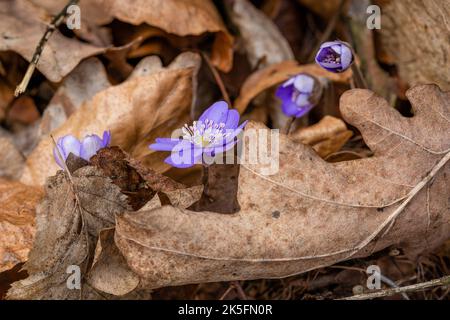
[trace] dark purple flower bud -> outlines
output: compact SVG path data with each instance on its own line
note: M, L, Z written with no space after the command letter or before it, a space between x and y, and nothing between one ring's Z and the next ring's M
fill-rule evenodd
M320 66L329 71L337 73L342 72L346 70L350 67L353 62L353 56L351 47L347 43L340 41L334 41L330 42L326 42L322 44L315 58L316 61Z
M228 104L222 100L211 105L200 117L198 121L194 121L191 126L185 125L182 129L183 135L181 139L161 138L157 138L155 143L150 145L149 148L156 151L171 151L172 155L165 159L165 162L177 168L184 168L191 167L196 164L201 164L204 155L211 156L225 152L233 147L237 142L236 138L246 125L247 121L239 125L240 116L237 110L233 109L228 109Z
M103 135L103 139L96 135L88 135L81 141L71 135L67 135L59 138L53 151L54 156L55 160L60 167L64 169L65 168L64 164L68 157L70 153L87 161L101 149L107 147L109 144L111 139L111 135L110 131L104 131Z
M298 74L279 86L276 92L276 96L282 100L282 109L284 114L290 117L294 117L298 118L304 116L319 102L322 91L322 84L314 77L307 74Z

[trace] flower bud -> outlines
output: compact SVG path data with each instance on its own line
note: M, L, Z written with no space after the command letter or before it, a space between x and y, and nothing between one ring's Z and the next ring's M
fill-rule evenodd
M301 73L295 76L279 86L275 95L282 100L282 109L284 114L290 117L294 117L298 118L303 116L309 112L319 101L322 93L322 86L318 79L308 74Z
M68 157L70 153L87 161L89 161L91 157L97 153L97 151L108 146L110 142L111 136L110 131L105 131L103 134L103 139L96 135L87 135L81 142L75 137L71 135L67 135L59 138L53 150L53 153L55 160L60 167L64 169L65 165L64 164Z
M331 72L339 73L345 71L350 67L354 60L351 47L347 43L340 41L333 41L331 42L326 42L322 44L315 58L316 62L322 67L327 70Z

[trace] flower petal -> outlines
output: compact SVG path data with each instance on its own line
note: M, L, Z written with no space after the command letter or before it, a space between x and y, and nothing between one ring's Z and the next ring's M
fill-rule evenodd
M297 106L297 107L301 108L309 106L311 103L309 102L310 94L308 94L302 93L298 95L295 102Z
M351 49L346 46L347 45L342 45L341 61L341 65L342 71L348 69L351 64L353 60L353 55Z
M71 153L79 157L80 153L81 145L78 139L71 135L66 135L66 136L59 138L55 148L53 150L55 160L60 167L64 169L65 167L64 163L69 155ZM61 155L62 157L64 159L61 159Z
M228 113L227 118L225 124L225 129L234 129L238 126L240 117L240 115L238 111L234 109L232 109L228 111Z
M72 153L76 156L80 156L81 145L79 140L73 136L71 135L66 135L59 140L59 144L62 150L62 155L64 156L64 160L66 160L70 153Z
M308 106L303 107L298 110L297 114L294 115L296 116L294 117L299 118L307 114L313 107L312 105L308 105Z
M280 86L277 88L276 95L279 99L281 99L283 103L285 103L292 100L292 96L294 91L294 86L292 85L288 86Z
M224 101L219 101L210 106L200 117L199 120L200 121L204 123L206 119L208 119L215 122L216 123L223 123L227 120L228 108L228 104Z
M96 154L99 149L103 148L103 143L102 139L98 136L94 134L95 135L89 135L85 137L81 143L80 157L86 160L87 161L89 161L92 156Z
M201 162L203 152L202 148L196 148L193 144L189 143L190 147L186 149L186 143L180 143L173 149L171 155L165 159L165 162L169 164L174 167L181 168L186 168L191 167L196 164L200 164Z
M180 144L180 139L162 138L157 138L154 144L149 145L149 147L151 150L158 151L171 151L179 142Z
M108 146L109 146L111 139L111 132L109 129L108 131L104 131L103 136L102 143L103 141L103 148L107 147Z
M314 85L314 80L312 77L305 74L299 74L299 75L295 77L294 85L296 89L300 92L305 93L310 93L313 91Z
M295 102L289 101L287 101L283 103L281 107L284 114L290 117L294 116L298 111L298 107Z

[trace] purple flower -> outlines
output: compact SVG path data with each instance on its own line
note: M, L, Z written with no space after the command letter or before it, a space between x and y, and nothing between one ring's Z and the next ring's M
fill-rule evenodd
M333 41L331 42L326 42L322 44L315 58L316 61L320 66L329 71L337 73L345 71L349 68L353 61L353 56L351 47L347 43L340 41Z
M150 145L149 148L156 151L172 151L171 155L165 159L165 162L177 168L187 168L197 164L203 163L203 156L213 157L217 154L225 152L233 148L237 141L237 136L242 130L248 121L242 123L239 127L239 121L240 117L238 111L234 109L229 110L227 103L223 101L219 101L210 106L200 117L197 122L195 120L191 126L185 125L182 129L183 137L178 139L166 138L157 138L155 143Z
M309 112L316 104L320 98L321 92L322 91L320 82L314 77L307 74L298 74L279 86L276 92L276 96L282 100L282 109L285 114L290 117L294 117L298 118L303 116Z
M64 169L65 168L64 164L68 157L70 153L87 161L89 161L91 157L97 153L97 151L108 146L111 139L111 135L110 131L104 131L103 135L103 139L98 136L94 134L85 136L83 140L79 141L78 139L71 135L67 135L59 138L53 150L55 160L60 167Z

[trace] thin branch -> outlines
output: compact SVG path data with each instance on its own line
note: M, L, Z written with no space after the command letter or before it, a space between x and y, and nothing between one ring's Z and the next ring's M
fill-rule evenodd
M236 290L240 299L243 300L248 300L248 298L239 282L240 281L234 281L233 280L232 285Z
M441 278L432 280L427 282L420 283L412 285L401 287L389 289L381 290L374 292L363 294L355 295L350 297L339 299L340 300L365 300L370 299L390 296L403 293L419 291L438 286L446 286L450 285L450 276L446 276Z
M224 99L228 104L230 107L232 106L230 98L223 82L220 76L220 75L216 69L213 65L209 57L203 52L201 52L202 57L203 57L212 73Z
M30 63L24 77L21 82L16 88L15 93L16 98L21 94L24 93L34 72L36 68L44 48L46 44L52 35L55 30L59 27L64 20L67 15L67 9L72 5L77 4L80 0L70 0L66 6L54 17L48 26L44 34L40 40L36 48Z

